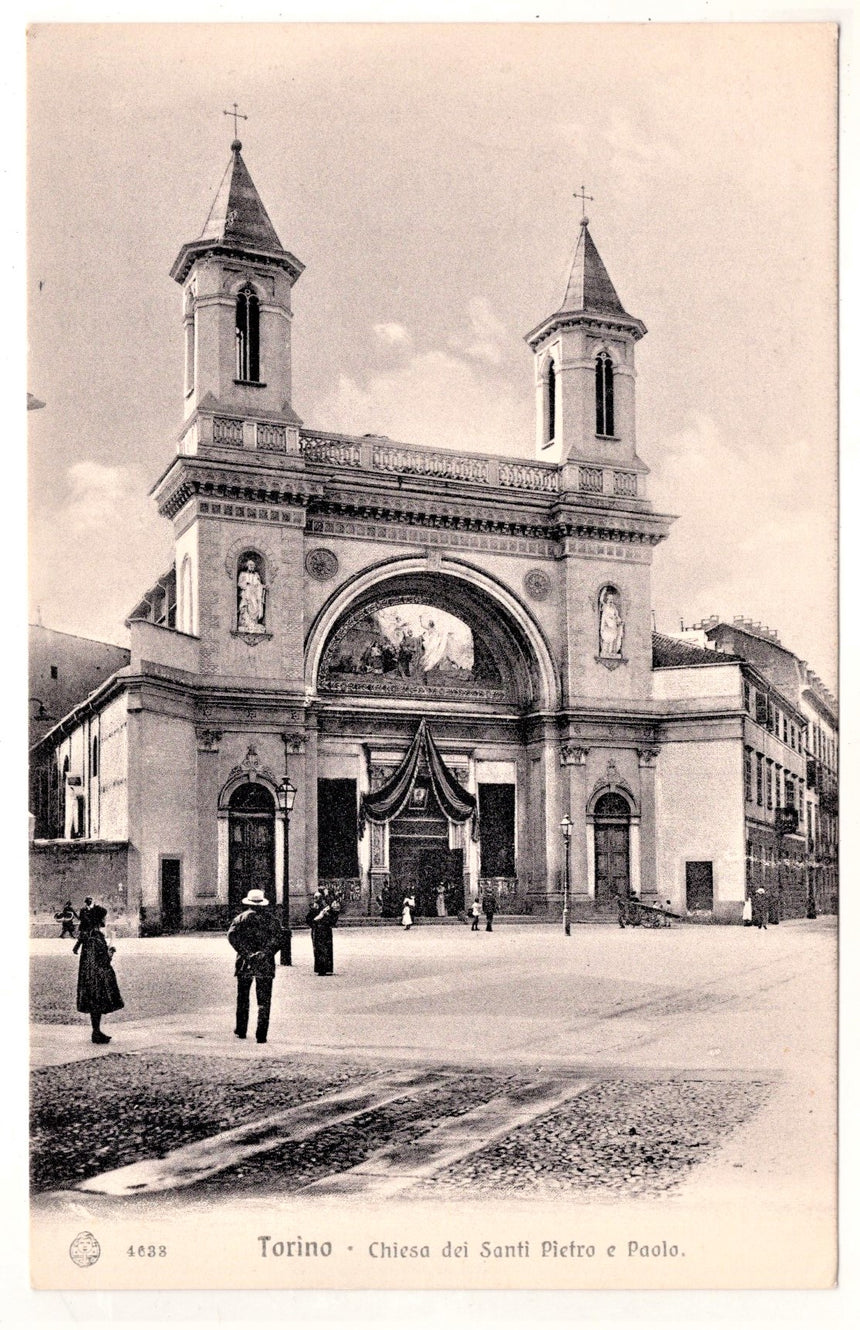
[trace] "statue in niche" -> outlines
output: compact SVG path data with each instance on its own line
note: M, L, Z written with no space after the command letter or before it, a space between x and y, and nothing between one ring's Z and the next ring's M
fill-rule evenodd
M263 633L265 629L265 614L267 590L257 569L257 564L255 558L249 557L244 560L237 581L238 612L237 617L237 627L240 632L251 633Z
M616 588L608 586L601 592L599 602L599 627L600 655L606 657L617 657L621 655L624 632L624 624L620 613L619 594Z

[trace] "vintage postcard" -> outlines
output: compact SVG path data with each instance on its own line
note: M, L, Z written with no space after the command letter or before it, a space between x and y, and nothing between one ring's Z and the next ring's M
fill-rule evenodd
M35 24L28 33L28 208L30 571L31 1282L39 1290L827 1289L837 1280L836 1181L837 770L836 487L837 26L823 22L762 24Z

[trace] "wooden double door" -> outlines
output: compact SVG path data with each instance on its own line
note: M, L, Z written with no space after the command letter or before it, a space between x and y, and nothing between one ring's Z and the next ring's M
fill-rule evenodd
M266 788L256 783L249 783L239 787L231 798L229 813L229 872L228 905L231 919L243 909L242 901L253 888L265 894L271 905L275 905L275 817L274 800Z
M595 903L599 905L613 904L618 896L627 899L630 886L630 818L628 805L619 795L609 794L599 800L595 810L594 832L595 846Z

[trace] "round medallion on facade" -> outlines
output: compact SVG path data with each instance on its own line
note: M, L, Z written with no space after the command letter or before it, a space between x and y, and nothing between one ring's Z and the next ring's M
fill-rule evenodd
M332 579L338 571L339 563L337 556L330 550L323 548L317 548L308 552L305 561L305 566L309 575L320 582Z
M543 601L547 599L551 589L551 579L547 573L539 569L532 569L524 576L524 586L529 597L536 601Z
M69 1253L72 1260L78 1266L83 1268L93 1265L99 1258L101 1253L100 1244L91 1232L85 1231L78 1234L71 1243Z

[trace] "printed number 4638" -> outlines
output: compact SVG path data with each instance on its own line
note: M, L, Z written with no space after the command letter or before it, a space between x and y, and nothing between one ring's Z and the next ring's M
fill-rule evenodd
M140 1245L136 1247L132 1244L127 1250L127 1256L143 1258L166 1257L167 1253L167 1249L166 1245Z

